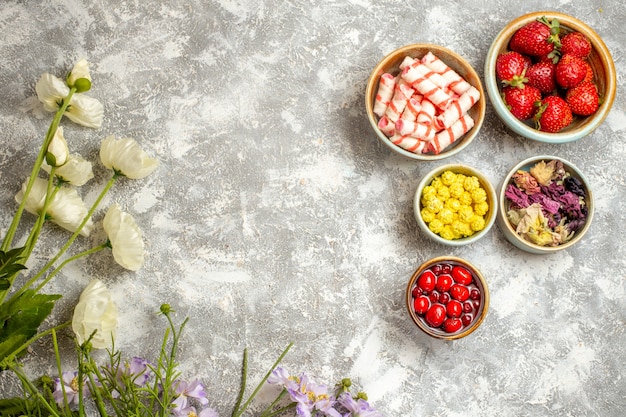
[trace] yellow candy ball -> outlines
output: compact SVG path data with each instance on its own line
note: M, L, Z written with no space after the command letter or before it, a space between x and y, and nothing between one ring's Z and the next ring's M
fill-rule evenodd
M482 201L475 204L474 205L474 213L480 216L483 216L487 214L489 210L489 205L486 201Z

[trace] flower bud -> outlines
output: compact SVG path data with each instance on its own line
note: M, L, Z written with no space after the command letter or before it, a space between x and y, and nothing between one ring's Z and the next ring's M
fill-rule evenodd
M366 401L368 400L368 397L366 393L364 392L358 392L357 394L357 398Z
M63 134L63 127L58 127L48 147L46 155L46 161L50 166L59 167L63 165L68 161L69 155L69 149L66 141Z
M171 311L171 306L168 304L162 304L160 307L160 312L165 315L168 315Z
M351 385L351 379L349 378L343 378L341 381L341 385L346 388L350 387Z
M83 58L76 63L71 71L67 77L67 84L70 88L74 87L78 93L87 92L91 87L91 78L89 70L89 65L87 61Z

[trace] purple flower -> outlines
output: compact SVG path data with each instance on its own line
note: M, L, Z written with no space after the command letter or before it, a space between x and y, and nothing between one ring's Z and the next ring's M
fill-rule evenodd
M133 357L130 362L126 362L125 367L123 372L131 378L135 385L142 387L145 386L148 381L152 375L152 370L148 367L149 363L148 361L142 358L137 357Z
M188 398L193 398L199 401L201 405L208 405L208 400L205 393L203 384L197 380L194 380L190 383L183 381L177 381L175 384L175 391L178 396L173 402L175 406L174 410L181 410L188 407Z
M173 416L178 417L219 417L216 411L210 408L205 408L199 411L197 411L195 407L191 406L182 409L173 411Z
M317 410L328 416L335 417L341 417L341 414L334 409L335 399L330 394L327 386L310 382L308 376L303 373L298 376L291 376L284 368L278 367L272 373L268 379L268 383L282 386L288 393L292 401L296 403L296 415L303 417L311 417L314 411Z
M355 400L349 392L344 392L339 396L338 401L341 406L348 412L342 415L345 417L383 417L383 414L374 409L368 402L360 398Z
M61 378L55 378L53 397L56 403L60 406L64 405L64 400L63 387L64 389L68 404L78 404L79 400L78 372L63 371ZM90 392L83 381L83 392L85 396Z

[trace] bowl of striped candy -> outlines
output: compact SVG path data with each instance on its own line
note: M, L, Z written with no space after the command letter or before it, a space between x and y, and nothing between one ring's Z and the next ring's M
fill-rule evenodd
M443 159L455 155L468 146L478 134L484 120L486 106L481 79L471 65L457 53L447 48L433 44L411 44L397 49L383 58L372 71L367 83L365 98L366 112L371 125L379 140L392 151L410 159L427 161Z

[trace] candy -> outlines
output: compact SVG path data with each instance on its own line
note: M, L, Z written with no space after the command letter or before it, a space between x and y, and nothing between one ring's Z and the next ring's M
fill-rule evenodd
M472 86L467 81L446 64L431 52L430 51L422 58L422 62L429 68L438 74L439 74L449 82L449 88L458 94L463 94Z
M468 132L474 125L474 121L467 112L481 99L479 90L471 85L430 51L421 60L408 56L404 57L399 66L400 74L396 76L387 72L381 75L374 105L374 113L379 116L378 127L394 144L412 152L438 154Z
M435 119L435 125L440 129L444 129L449 127L463 116L480 98L480 93L474 86L469 86L471 87L456 100L452 102L450 106L441 114Z
M399 80L396 84L394 88L394 93L391 101L387 107L385 114L391 121L395 122L400 116L406 106L409 99L413 94L415 90L410 87L405 81Z
M390 102L393 96L396 79L393 75L388 73L385 73L381 75L375 100L374 109L373 108L374 113L380 117L385 113L386 109Z
M474 125L474 120L468 115L466 114L449 127L437 133L434 138L429 144L428 149L434 153L439 154L444 149L453 143L457 139L469 131Z

